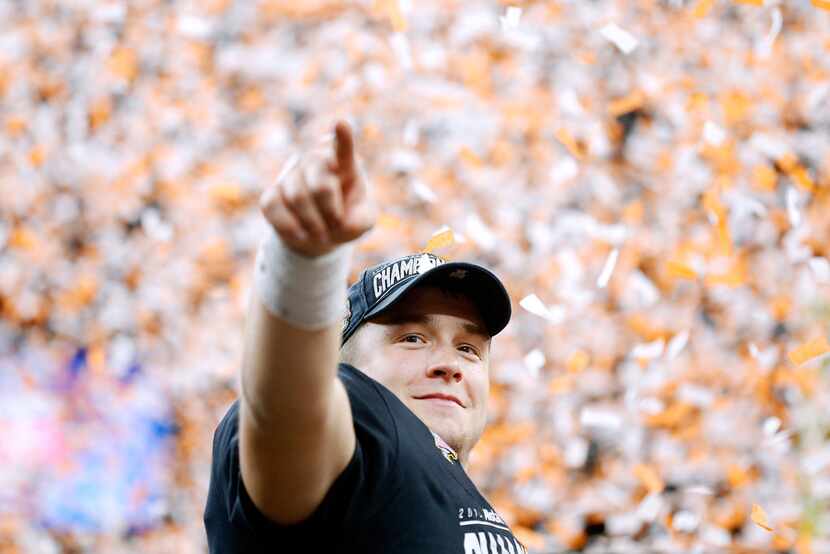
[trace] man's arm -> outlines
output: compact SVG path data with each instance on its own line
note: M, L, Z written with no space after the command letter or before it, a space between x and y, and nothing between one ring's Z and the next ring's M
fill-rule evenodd
M335 159L329 161L310 155L288 170L261 195L260 208L276 234L264 242L257 260L257 284L247 314L241 383L242 399L240 406L240 462L243 481L252 500L264 514L279 523L296 523L311 515L354 453L355 438L348 396L337 375L342 317L345 307L345 282L351 257L350 243L374 226L376 210L368 184L357 169L351 132L344 123L336 126Z

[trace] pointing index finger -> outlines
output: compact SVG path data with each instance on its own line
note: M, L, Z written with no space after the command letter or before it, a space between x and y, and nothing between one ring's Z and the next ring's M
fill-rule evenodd
M341 179L346 180L354 179L355 173L354 143L350 127L347 123L340 121L335 127L336 141L335 147L337 162L337 169Z

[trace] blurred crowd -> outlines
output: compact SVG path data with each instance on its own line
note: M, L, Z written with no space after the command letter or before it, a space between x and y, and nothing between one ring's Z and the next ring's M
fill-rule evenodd
M789 552L805 554L830 552L830 389L826 363L830 318L830 3L826 0L519 0L191 1L8 0L0 3L0 427L0 553L205 552L203 520L213 429L236 394L242 334L256 247L264 229L257 198L293 151L317 148L339 117L349 121L382 209L378 224L357 248L351 275L385 258L428 248L447 258L478 261L501 275L514 301L514 320L494 342L490 425L470 460L470 475L532 552Z

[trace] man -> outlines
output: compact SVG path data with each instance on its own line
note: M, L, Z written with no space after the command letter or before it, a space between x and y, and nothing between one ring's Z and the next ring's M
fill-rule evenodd
M262 552L340 552L422 554L523 554L525 550L462 469L486 424L491 338L506 326L511 315L510 300L501 282L489 271L475 264L446 262L428 253L408 256L367 269L347 291L345 287L353 242L373 227L377 211L367 181L358 170L351 132L342 122L335 129L335 158L327 161L314 153L289 163L274 186L262 193L261 210L273 230L260 247L256 264L255 289L247 318L240 395L219 425L214 438L212 475L204 519L211 553ZM348 308L344 325L343 306Z

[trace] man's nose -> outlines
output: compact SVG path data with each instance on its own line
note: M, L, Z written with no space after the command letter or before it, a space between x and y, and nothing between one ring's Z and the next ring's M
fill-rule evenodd
M464 376L462 368L458 360L454 355L443 350L439 353L437 353L431 358L427 373L428 377L433 378L441 378L449 382L453 381L460 382Z

